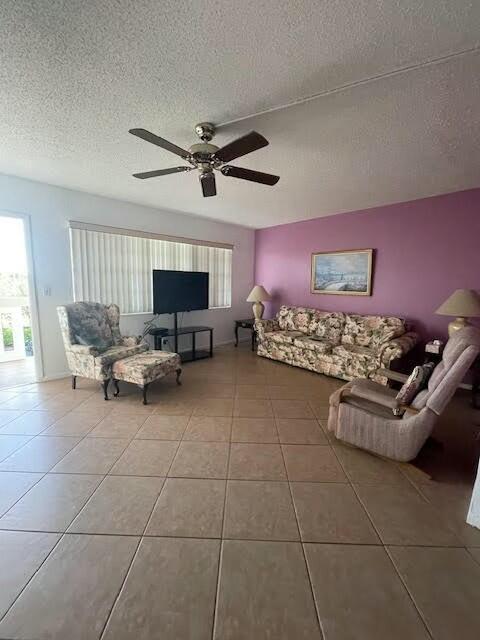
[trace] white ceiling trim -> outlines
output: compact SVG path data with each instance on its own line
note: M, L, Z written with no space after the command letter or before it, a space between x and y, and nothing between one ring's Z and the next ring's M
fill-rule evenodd
M384 79L392 77L442 63L457 58L472 54L476 54L480 53L480 47L473 47L458 52L435 58L397 69L380 74L372 76L336 87L283 104L276 106L254 113L220 123L216 125L218 129L253 118L310 102L321 98L330 95L372 83Z

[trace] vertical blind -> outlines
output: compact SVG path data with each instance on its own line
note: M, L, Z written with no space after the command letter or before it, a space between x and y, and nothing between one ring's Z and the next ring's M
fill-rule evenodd
M71 253L74 297L75 301L94 301L106 304L115 303L119 305L121 313L152 313L153 308L152 289L152 269L167 269L185 271L200 271L209 273L209 308L231 307L232 249L206 245L157 239L142 235L136 236L131 232L127 235L70 227Z

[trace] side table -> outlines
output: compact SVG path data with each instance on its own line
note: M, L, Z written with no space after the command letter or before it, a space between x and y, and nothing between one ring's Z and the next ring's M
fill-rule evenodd
M238 347L239 338L238 337L238 332L239 328L249 329L251 332L251 350L253 351L255 350L256 334L254 326L255 320L253 317L248 319L238 320L235 321L235 347Z

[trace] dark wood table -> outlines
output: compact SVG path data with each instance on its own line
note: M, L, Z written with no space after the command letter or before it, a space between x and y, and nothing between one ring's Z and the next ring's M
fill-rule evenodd
M253 352L255 350L256 334L254 326L255 320L253 317L248 319L238 320L235 321L235 347L238 347L239 338L238 335L238 330L241 328L247 329L251 331L251 348Z

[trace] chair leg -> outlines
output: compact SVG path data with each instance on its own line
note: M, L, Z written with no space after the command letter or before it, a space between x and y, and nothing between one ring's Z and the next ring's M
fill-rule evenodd
M149 382L142 387L143 397L143 404L146 405L148 404L147 399L147 391L149 386Z
M76 375L72 375L71 377L72 389L75 390L76 388Z
M114 396L114 397L118 397L118 396L120 392L118 382L116 379L112 379L113 384L115 389Z
M182 383L180 379L181 373L182 373L182 369L177 369L176 372L176 381L177 385L181 385Z
M103 381L103 385L104 397L105 401L107 401L109 400L108 393L108 388L110 380L111 379L108 379Z

